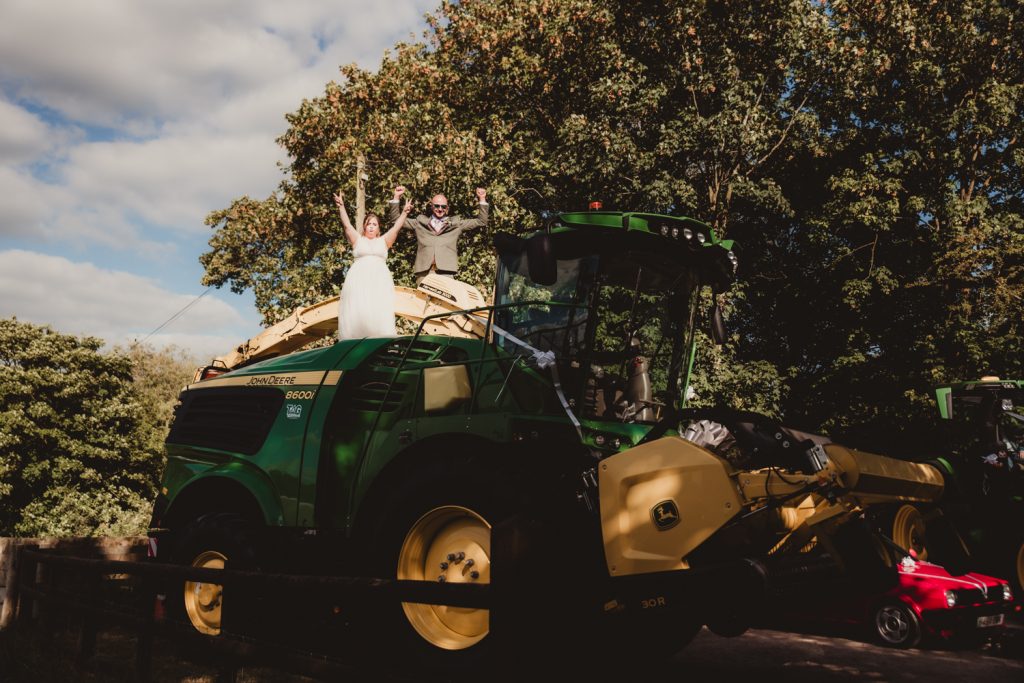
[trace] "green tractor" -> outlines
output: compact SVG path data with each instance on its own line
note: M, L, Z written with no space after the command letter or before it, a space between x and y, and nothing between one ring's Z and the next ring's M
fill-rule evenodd
M1024 381L1002 379L990 376L973 381L957 383L936 388L936 401L941 418L951 422L949 441L954 447L950 454L931 461L946 477L946 491L938 505L903 505L896 508L891 520L893 540L905 547L915 549L920 557L962 568L974 568L1012 580L1019 597L1024 589L1024 413ZM951 527L956 534L954 543L943 542L931 533L937 527Z
M815 577L825 584L895 577L890 557L862 519L865 506L896 501L930 503L942 495L942 475L934 468L852 450L749 413L686 408L685 399L702 325L718 340L725 335L717 308L701 303L732 285L737 262L732 245L698 220L663 215L596 211L560 214L534 236L495 235L498 267L490 304L476 289L452 279L430 276L415 290L396 288L396 312L418 325L414 335L340 342L284 354L336 329L336 300L301 310L209 366L182 392L166 445L167 465L151 526L159 560L201 567L486 584L491 580L493 540L512 528L516 551L493 566L520 591L506 620L519 628L491 633L490 610L407 603L368 616L407 660L438 666L485 657L506 639L528 632L535 642L560 643L567 633L586 633L591 645L610 637L618 650L669 654L682 648L704 624L722 634L739 634L767 591L786 585L806 595ZM240 592L225 602L217 584L187 582L167 594L168 605L204 634L220 634L225 610L252 608L258 601ZM681 433L689 424L728 426L729 452Z

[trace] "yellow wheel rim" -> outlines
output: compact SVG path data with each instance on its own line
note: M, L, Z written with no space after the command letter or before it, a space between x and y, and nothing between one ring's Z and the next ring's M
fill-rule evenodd
M925 539L925 533L926 525L923 517L918 509L909 505L903 505L897 512L893 520L892 538L898 545L909 550L914 550L919 560L927 560L928 554Z
M423 516L412 526L402 545L397 570L397 579L488 584L490 579L490 539L491 527L485 519L471 510L457 506L445 506L434 509ZM484 638L489 630L489 610L408 603L403 603L402 607L408 620L420 636L433 645L446 650L460 650L473 646Z
M186 612L193 626L202 633L210 635L219 635L221 628L222 596L222 585L190 581L186 581L184 585L184 599ZM211 569L223 569L227 560L226 556L216 551L205 551L196 557L192 563L192 567Z

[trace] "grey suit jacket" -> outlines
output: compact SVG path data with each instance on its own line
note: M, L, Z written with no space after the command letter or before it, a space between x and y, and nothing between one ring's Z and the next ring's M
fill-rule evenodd
M429 270L432 264L437 270L458 271L458 258L457 243L459 235L464 231L487 226L490 205L484 203L478 205L476 218L447 217L445 226L438 234L430 224L430 216L422 215L407 218L404 227L414 229L417 239L418 247L413 271L419 273ZM402 215L398 202L392 200L389 204L389 221L392 225Z

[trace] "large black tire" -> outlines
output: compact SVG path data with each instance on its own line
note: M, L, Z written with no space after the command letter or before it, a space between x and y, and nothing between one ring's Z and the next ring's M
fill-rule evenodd
M508 471L497 471L469 458L424 468L392 485L386 498L365 514L361 536L370 528L367 554L372 560L371 575L394 578L470 582L471 571L479 571L478 583L489 582L491 570L486 538L493 529L505 534L510 527L518 529L516 556L507 560L515 566L496 567L503 583L505 613L501 633L490 633L490 615L487 611L419 605L386 605L377 612L371 638L385 648L384 654L402 651L402 658L387 658L412 675L488 670L515 679L531 661L515 656L521 645L556 669L569 663L577 672L589 662L601 669L623 660L636 665L637 657L662 660L685 648L702 626L675 613L629 616L600 614L594 575L605 573L598 534L592 537L578 519L558 525L573 514L554 501L538 502L529 479ZM523 522L524 517L543 521L539 528ZM516 594L509 606L508 590ZM606 654L595 660L594 651Z
M885 603L877 607L872 614L872 626L875 639L886 646L904 649L915 647L920 641L922 634L921 625L914 611L903 603L894 601Z
M263 535L260 527L241 515L233 513L212 513L198 518L186 527L171 556L175 564L197 567L249 570L259 569L263 555ZM167 610L172 617L183 619L199 632L208 635L218 635L222 629L223 615L222 586L189 581L173 584L167 595ZM242 590L232 589L227 601L231 611L228 631L251 633L256 626L267 621L261 618L253 597Z
M496 524L515 513L515 498L506 491L507 485L487 469L464 460L460 462L446 462L403 479L375 509L366 513L376 518L363 521L364 527L372 526L368 552L372 575L388 578L437 581L442 576L451 582L490 583L490 531ZM400 667L415 673L433 673L465 666L481 666L492 657L496 646L489 634L489 612L482 610L413 604L387 604L380 609L374 620L375 640L385 643L389 652L402 652Z

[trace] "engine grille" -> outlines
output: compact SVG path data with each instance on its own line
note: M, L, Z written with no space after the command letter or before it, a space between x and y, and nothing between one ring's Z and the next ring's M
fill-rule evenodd
M167 440L170 443L210 448L252 455L260 450L279 412L285 396L280 390L268 388L223 387L184 392L181 403L177 408Z
M979 589L956 589L952 591L956 597L956 605L965 605L990 602L1003 602L1003 593L1002 586L989 586L986 593Z

